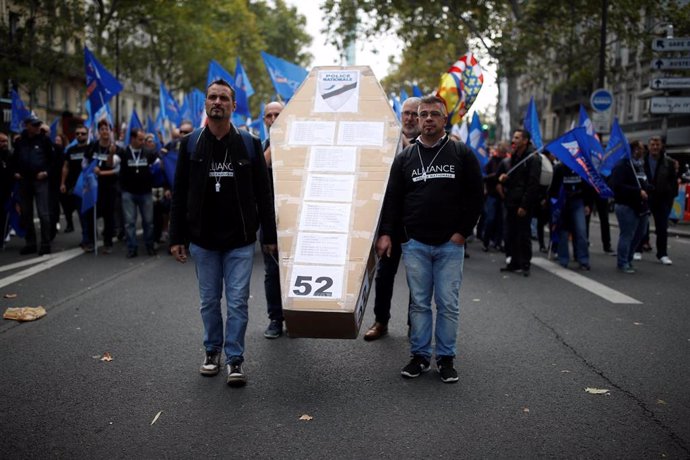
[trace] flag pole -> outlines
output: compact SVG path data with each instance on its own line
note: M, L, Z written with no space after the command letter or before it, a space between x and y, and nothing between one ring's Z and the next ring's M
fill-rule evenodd
M93 233L94 249L94 256L95 258L98 254L97 231L97 204L98 203L94 202L93 213L94 217L93 220L93 227L94 229Z
M507 172L504 174L509 175L516 169L530 158L536 154L541 153L544 149L544 145L536 150L532 151L531 153L521 160Z

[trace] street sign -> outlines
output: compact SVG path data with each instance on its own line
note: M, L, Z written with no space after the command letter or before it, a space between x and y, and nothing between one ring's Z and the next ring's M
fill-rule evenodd
M690 97L654 97L650 99L650 113L655 114L663 114L690 113Z
M683 51L690 50L690 37L682 37L680 38L657 38L653 40L652 45L652 49L655 51Z
M659 70L675 70L690 69L690 58L660 58L652 60L652 69Z
M590 102L593 109L597 112L602 112L606 111L610 109L613 103L613 96L611 92L605 89L601 88L593 92L590 98Z
M690 88L690 78L656 78L651 81L649 85L651 89L659 90L672 89L685 89Z
M610 132L611 118L611 110L607 110L602 112L593 112L591 118L592 124L596 133L604 134Z

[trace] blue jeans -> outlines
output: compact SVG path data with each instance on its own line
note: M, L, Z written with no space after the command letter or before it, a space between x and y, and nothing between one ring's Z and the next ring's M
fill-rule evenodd
M484 207L485 215L485 223L483 237L483 245L487 248L491 242L496 246L500 246L502 241L502 235L503 231L502 226L502 214L503 206L502 201L500 198L487 194Z
M449 241L437 246L427 245L412 239L402 244L403 261L406 269L408 285L410 290L410 343L412 355L421 355L430 360L432 353L432 332L433 328L432 295L436 304L435 343L436 348L435 353L437 360L442 356L454 357L456 353L456 343L459 320L459 293L463 277L464 247Z
M581 265L589 265L588 243L584 204L582 199L566 199L561 216L562 222L558 246L558 255L559 263L563 266L567 266L570 259L569 253L568 234L572 232L575 258Z
M227 251L217 251L207 250L191 243L190 252L195 264L201 305L200 309L204 330L204 345L207 352L219 352L224 348L227 364L244 362L244 339L248 321L248 300L253 261L254 243ZM227 311L224 332L221 302L224 287L225 291Z
M619 225L619 238L617 248L617 264L618 268L623 268L630 265L633 259L633 254L645 235L648 222L648 215L639 216L639 212L628 206L620 204L615 204L615 212Z
M127 247L129 251L137 251L137 245L136 231L137 207L142 217L142 225L145 244L148 249L153 249L154 245L153 236L153 199L151 193L139 194L134 194L124 191L122 193L122 205L124 217L127 242Z

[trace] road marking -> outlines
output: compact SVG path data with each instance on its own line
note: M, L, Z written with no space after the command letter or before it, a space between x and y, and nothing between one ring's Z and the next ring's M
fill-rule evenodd
M533 257L530 263L539 267L600 297L612 303L621 304L642 304L642 302L635 299L591 279L581 275L571 270L564 268L557 264L541 257Z
M0 280L0 288L4 287L46 270L63 263L76 257L84 253L81 247L69 250L60 252L55 254L47 255L8 265L0 268L0 271L5 271L31 264L35 264L31 268L21 271Z

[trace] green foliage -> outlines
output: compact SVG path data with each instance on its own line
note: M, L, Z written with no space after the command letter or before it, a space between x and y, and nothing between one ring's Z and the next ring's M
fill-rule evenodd
M214 59L233 74L238 56L256 92L250 99L253 113L257 113L261 102L269 101L274 92L260 55L263 50L292 62L306 66L312 57L304 51L312 39L305 31L306 19L293 7L288 7L284 1L208 0L183 1L175 0L95 0L86 2L82 0L22 0L11 3L20 16L20 27L0 52L0 74L10 77L26 90L33 91L57 77L84 80L82 47L86 43L102 63L127 86L135 83L150 87L156 95L161 80L173 91L189 91L194 87L204 89L209 60ZM76 43L76 53L65 53L60 47L67 42ZM3 24L0 28L1 37L10 37L8 26Z

